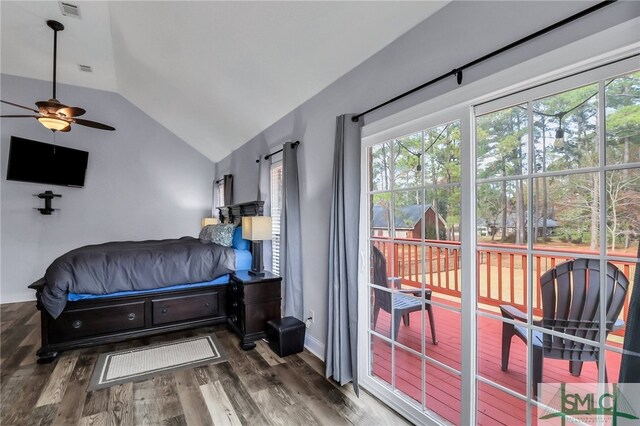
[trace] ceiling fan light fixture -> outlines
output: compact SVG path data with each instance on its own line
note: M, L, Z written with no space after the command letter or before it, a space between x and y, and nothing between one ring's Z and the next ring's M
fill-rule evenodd
M61 131L71 126L68 122L61 119L49 117L40 117L36 119L45 127L50 130L55 131Z

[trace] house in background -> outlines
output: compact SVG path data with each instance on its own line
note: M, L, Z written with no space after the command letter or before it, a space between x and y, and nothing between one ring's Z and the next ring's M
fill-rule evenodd
M425 205L411 205L399 207L394 210L395 238L401 238L422 239L422 227L425 226L425 234L427 239L435 239L437 228L442 240L445 237L447 224L441 215L437 214L438 222L436 227L436 213L431 204ZM390 216L389 207L377 205L373 207L373 212L371 224L375 236L386 237L390 236Z
M507 217L506 228L507 232L507 236L515 234L516 230L516 220L515 215L512 214ZM547 236L553 235L556 230L559 226L559 222L555 219L547 218L546 221ZM542 237L544 227L545 220L542 218L538 218L538 237ZM498 229L498 235L500 235L501 228L499 223L495 225ZM524 226L528 229L527 225L527 221L525 220Z

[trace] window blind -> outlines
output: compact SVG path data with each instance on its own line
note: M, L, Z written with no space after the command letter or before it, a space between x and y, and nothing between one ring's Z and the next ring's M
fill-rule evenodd
M282 174L283 170L282 165L282 161L278 161L271 164L270 175L271 210L272 224L272 272L278 276L280 273L279 265L280 257L280 228L281 222L282 194L283 190L282 185Z
M218 193L217 202L217 206L225 206L224 182L222 179L217 185Z

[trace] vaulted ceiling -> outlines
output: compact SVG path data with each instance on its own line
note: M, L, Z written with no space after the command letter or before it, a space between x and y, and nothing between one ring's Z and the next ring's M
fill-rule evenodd
M58 2L2 1L0 5L1 31L0 72L45 80L51 79L52 41L51 31L45 24L46 19L56 19L66 26L59 36L58 82L117 92L213 161L218 161L442 7L447 2L366 2L314 1L270 2L216 1L210 2L160 1L71 2L79 7L81 18L63 16ZM91 65L93 73L80 72L78 64ZM29 105L32 99L14 99L20 103Z

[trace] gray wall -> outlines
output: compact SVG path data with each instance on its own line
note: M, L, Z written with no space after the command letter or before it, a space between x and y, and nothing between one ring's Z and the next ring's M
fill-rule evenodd
M215 174L214 164L118 94L66 85L58 85L58 96L61 101L87 109L86 118L113 125L118 130L107 132L75 125L69 133L57 133L56 138L58 145L89 151L89 158L85 185L82 189L48 185L6 181L6 173L10 136L14 135L49 143L53 141L52 133L32 119L2 119L0 123L1 156L0 169L0 207L1 223L0 232L1 264L0 299L4 302L33 299L35 294L25 287L42 276L49 263L60 255L79 246L109 241L172 238L198 234L201 218L210 214L212 180ZM48 99L51 94L51 83L2 74L0 79L2 99L30 106L36 100ZM51 190L63 196L53 200L54 207L62 209L49 216L40 215L33 207L42 207L43 202L32 195L45 190ZM3 114L20 114L26 111L2 105Z
M273 150L285 140L302 140L299 152L303 254L303 281L306 316L312 308L315 312L315 323L307 332L322 343L326 341L328 241L330 197L335 126L335 115L360 112L472 60L588 7L597 2L452 2L287 115L226 158L218 163L218 174L233 173L235 178L235 201L254 200L257 169L254 162L258 154ZM466 84L640 15L640 2L619 2L599 12L474 68L464 72ZM455 78L444 82L366 117L368 123L456 88Z

